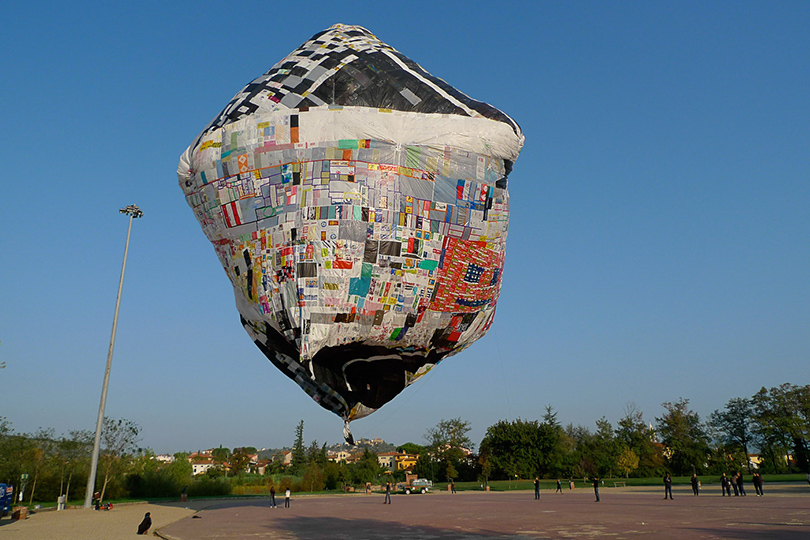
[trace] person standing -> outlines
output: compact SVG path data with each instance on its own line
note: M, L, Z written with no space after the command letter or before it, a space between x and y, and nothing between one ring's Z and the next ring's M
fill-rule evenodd
M599 489L599 483L600 481L598 477L594 476L592 479L593 486L595 497L595 502L600 502Z
M391 484L389 480L386 484L384 505L385 504L391 504Z
M271 508L275 508L277 507L275 497L275 488L273 484L270 489L270 502Z
M732 474L728 479L728 483L730 486L734 491L734 496L739 496L737 484L736 480L737 476L737 474ZM730 497L730 493L729 491L729 495Z
M694 472L690 481L693 492L693 495L698 496L699 494L699 490L700 486L699 484L699 480L696 474Z
M757 496L763 496L763 492L762 488L763 486L763 482L762 477L758 471L753 474L752 482L754 485Z
M728 481L727 477L725 473L722 473L720 480L721 484L721 495L725 497L727 490L729 493L729 497L730 495L730 491L728 485Z
M563 493L562 488L561 480L559 479L557 479L557 484L555 494L558 492L562 494Z
M456 494L455 483L453 479L451 479L451 485L450 483L451 489L451 494Z
M291 492L289 487L287 487L285 493L285 508L290 508L290 498Z
M534 483L534 495L535 500L539 500L540 498L540 485L539 478L535 476Z
M666 473L663 479L663 481L665 488L665 494L664 499L666 500L668 495L670 500L674 499L672 498L672 480L670 474Z
M742 472L738 472L736 478L736 485L740 495L742 496L746 496L746 493L744 487L744 482Z
M146 512L145 516L142 521L139 525L137 531L137 535L142 535L147 534L149 529L152 525L151 515L150 512Z

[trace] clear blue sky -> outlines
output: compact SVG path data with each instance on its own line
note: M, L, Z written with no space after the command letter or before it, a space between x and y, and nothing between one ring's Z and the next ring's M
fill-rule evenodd
M810 383L810 8L808 2L434 2L166 2L32 2L7 4L1 37L2 189L0 204L0 376L0 410L16 431L94 429L128 221L117 209L135 203L146 215L134 222L106 413L141 425L144 445L160 453L222 446L280 446L292 443L296 422L305 420L305 440L341 442L342 421L317 405L267 361L240 326L230 283L183 197L175 173L180 154L236 92L314 34L338 22L361 25L461 91L501 109L521 123L527 142L509 181L512 212L503 289L492 331L470 349L448 360L375 414L352 424L355 436L422 443L425 430L444 418L469 419L475 444L498 419L538 419L550 403L561 421L593 427L599 416L615 422L632 401L650 422L662 414L661 403L685 397L703 418L733 397L750 396L762 386Z

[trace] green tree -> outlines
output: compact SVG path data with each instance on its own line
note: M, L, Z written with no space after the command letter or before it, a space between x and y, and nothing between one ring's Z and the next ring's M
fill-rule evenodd
M323 468L328 460L327 454L326 443L320 446L318 444L317 440L314 439L307 450L307 461L309 464L314 463Z
M224 463L229 461L231 454L231 450L228 448L221 445L218 448L212 449L211 454L213 460L220 463Z
M490 459L488 455L482 452L479 456L479 463L481 474L481 478L483 481L484 485L488 485L488 481L492 473L492 464Z
M284 453L281 451L277 451L273 456L271 461L267 466L265 474L268 475L275 475L280 474L285 471L284 457Z
M636 472L637 476L661 476L664 472L664 459L661 446L657 444L654 430L644 422L642 413L632 404L627 404L625 411L625 416L619 420L616 430L616 437L620 444L632 450L639 457L639 464Z
M458 472L453 465L452 461L448 460L445 464L445 472L446 476L450 481L458 477Z
M345 462L337 463L333 461L328 461L323 468L323 480L325 489L333 490L343 486L346 480L346 467Z
M166 466L166 472L181 486L188 486L191 482L193 478L193 467L188 458L189 453L181 452L174 454L174 460Z
M250 454L245 448L235 448L230 457L230 464L232 472L238 475L247 470L251 459Z
M418 455L417 461L413 468L413 473L422 478L428 478L435 482L439 474L439 462L432 454L427 451Z
M29 506L33 502L38 481L43 468L52 458L56 446L54 433L53 429L45 429L41 428L32 436L28 438L32 441L32 446L29 453L29 465L32 471L32 483L29 498Z
M639 464L639 458L631 448L624 447L617 460L617 465L620 471L624 473L626 478L629 478L629 474L636 470Z
M224 473L225 470L224 465L230 462L231 454L231 450L220 445L218 448L212 450L212 460L221 468Z
M470 423L459 418L447 420L442 419L435 427L428 429L425 438L428 442L428 449L437 455L443 457L447 452L465 449L470 450L474 450L474 445L468 435L471 428Z
M684 475L690 475L694 473L701 473L710 453L708 446L708 437L698 414L688 408L689 399L680 398L676 403L666 402L662 404L666 411L662 417L656 418L658 433L666 448L668 465L673 474Z
M766 452L774 465L783 462L783 457L791 450L800 470L805 473L810 472L810 457L807 452L810 441L810 385L797 386L786 383L769 389L763 388L752 397L752 402L754 426L753 430L757 437L760 448ZM791 471L791 461L787 460L788 471Z
M742 451L749 473L751 472L751 464L748 458L749 446L753 438L752 428L753 414L751 400L744 398L731 398L723 410L715 410L710 416L710 425L721 434L719 442L725 445L739 447Z
M559 455L559 445L561 430L558 425L541 424L536 421L526 421L519 419L512 422L501 421L489 427L481 443L481 455L486 457L492 468L492 477L502 479L513 478L515 474L523 478L538 476L547 476L555 472L557 460L553 457Z
M293 474L298 474L302 473L307 463L307 458L303 435L304 429L304 422L302 419L296 427L295 436L295 441L292 450L292 457L290 469Z
M310 490L310 492L323 490L325 486L324 477L324 473L320 465L315 461L311 461L306 468L302 480L302 485Z
M94 435L89 430L70 431L70 437L61 437L56 444L55 462L60 473L60 482L59 495L63 495L69 500L71 483L74 477L79 472L89 468L89 462L92 451Z
M468 434L471 429L470 423L459 418L447 420L441 420L437 425L426 432L425 438L428 443L427 450L431 457L431 474L443 478L451 477L450 472L464 480L473 480L475 476L475 463L468 460L468 456L474 446Z
M419 455L426 451L426 447L410 442L409 442L397 447L396 451L399 452L414 455Z
M15 433L11 428L11 424L4 417L0 423L0 460L0 482L15 485L19 491L19 482L21 474L30 474L31 470L30 463L34 449L34 445L30 438L22 434Z
M603 477L612 477L614 469L621 450L621 443L615 438L612 425L603 417L596 422L597 427L597 431L592 439L592 458L598 470L599 475Z
M101 436L102 448L99 458L100 468L104 473L104 477L100 496L100 500L103 501L109 483L118 473L122 471L125 459L136 450L136 444L139 439L140 427L132 421L124 419L115 420L108 417L104 417Z
M347 465L347 474L349 482L355 486L364 484L367 482L373 482L377 477L383 473L383 469L379 464L378 458L376 453L366 447L359 459L355 462Z
M563 428L557 420L557 414L553 409L551 405L546 405L543 417L543 421L540 425L541 431L541 440L542 460L539 467L539 473L545 476L557 476L561 474L566 464L566 457L564 449L565 438Z

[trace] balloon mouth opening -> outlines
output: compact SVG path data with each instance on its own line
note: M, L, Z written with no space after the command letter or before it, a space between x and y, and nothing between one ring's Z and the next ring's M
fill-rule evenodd
M425 366L437 363L451 351L428 350L419 348L391 349L385 347L354 343L350 344L323 348L312 357L312 369L317 379L323 381L340 394L350 403L360 403L368 408L378 409L391 400L407 386L413 374Z

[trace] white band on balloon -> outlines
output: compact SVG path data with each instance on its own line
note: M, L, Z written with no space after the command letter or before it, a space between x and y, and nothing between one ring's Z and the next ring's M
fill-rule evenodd
M271 121L275 118L297 114L299 118L298 144L321 144L325 141L337 141L343 139L370 139L388 141L398 144L409 145L446 146L478 154L515 161L524 143L523 133L517 134L508 124L482 117L473 118L459 115L418 113L359 107L324 107L311 108L303 112L293 109L288 109L251 115L206 134L200 141L221 138L222 133L254 129L258 123ZM191 146L182 154L178 169L178 176L186 193L195 189L184 184L188 180L193 181L193 154L196 148Z

